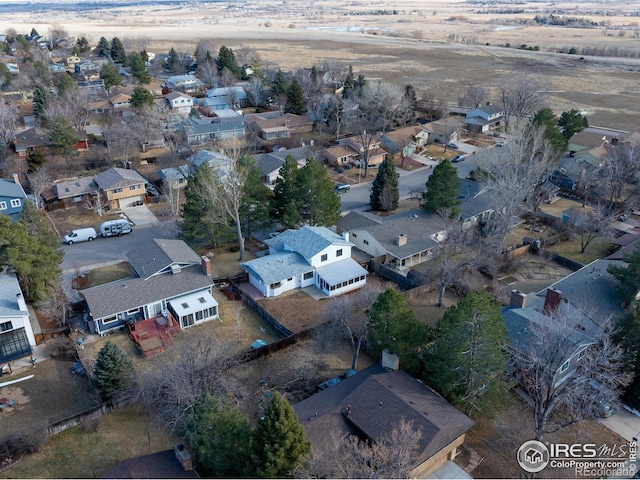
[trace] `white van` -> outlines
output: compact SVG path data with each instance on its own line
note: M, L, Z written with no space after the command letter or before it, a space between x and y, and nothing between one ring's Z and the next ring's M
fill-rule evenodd
M104 237L113 236L115 235L120 236L124 234L130 233L132 231L130 223L126 220L122 219L117 219L115 220L107 221L103 223L100 227L100 234Z
M63 242L69 245L76 243L87 241L91 241L97 237L96 229L89 227L91 228L86 228L76 229L64 237Z

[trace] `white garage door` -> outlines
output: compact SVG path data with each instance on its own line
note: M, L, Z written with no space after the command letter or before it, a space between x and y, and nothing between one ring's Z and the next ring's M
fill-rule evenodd
M131 207L129 206L134 206L143 202L143 196L141 195L136 195L138 196L133 196L121 199L119 201L120 208Z

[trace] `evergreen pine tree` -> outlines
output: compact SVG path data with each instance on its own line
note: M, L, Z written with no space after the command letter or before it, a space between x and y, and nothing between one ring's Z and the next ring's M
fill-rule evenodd
M83 54L88 52L90 48L89 47L88 40L84 36L77 38L76 45L78 52L78 53Z
M297 173L298 169L298 164L293 156L289 155L285 158L284 163L280 170L280 174L276 181L273 199L271 205L272 216L282 224L286 228L292 228L296 226L301 222L302 218L298 209L299 202L298 197L299 190Z
M419 372L421 367L420 352L423 346L427 344L433 334L430 327L417 320L412 311L408 308L404 295L391 288L389 288L379 294L376 300L367 314L370 319L368 349L378 353L385 349L399 355L403 369L415 375Z
M501 312L501 306L485 290L472 293L459 301L457 305L448 308L438 325L434 343L425 356L425 379L430 387L435 389L453 403L459 406L468 414L495 407L495 396L508 389L503 379L507 365L508 355L504 347L507 342L507 332Z
M613 340L623 349L626 354L627 358L625 365L627 371L633 375L632 381L625 390L623 398L626 404L636 409L640 409L640 302L634 301L622 317L617 321L615 330L613 336Z
M284 73L279 69L278 69L271 84L271 92L273 96L278 97L284 97L286 94L288 86Z
M235 55L231 49L223 45L220 49L216 62L217 68L220 73L226 68L237 78L240 78L241 72L241 67L239 66Z
M542 108L534 116L531 121L532 124L537 126L539 125L544 127L545 131L545 138L547 139L557 152L561 152L565 150L566 142L561 131L558 127L558 121L556 116L550 108Z
M398 208L399 196L398 175L394 161L388 155L379 167L378 172L372 184L370 196L370 204L373 210L378 211L391 211Z
M60 114L48 119L49 133L53 151L58 154L65 154L70 152L72 146L78 141L78 137L71 123L66 116Z
M45 87L41 85L37 85L33 91L33 103L32 101L34 117L40 118L43 114L46 107L49 101L50 95L49 90Z
M246 171L246 181L244 187L241 208L241 216L243 221L246 238L251 238L253 231L265 229L272 225L273 221L269 214L269 203L272 197L272 192L264 183L262 179L262 171L257 165L254 159L249 155L243 155L239 160L239 167Z
M111 57L111 46L109 42L105 37L101 37L95 50L95 52L98 56L103 57Z
M445 209L449 209L451 218L458 218L460 211L459 206L461 202L458 198L459 194L460 182L457 175L457 171L448 159L446 159L436 166L426 183L426 190L422 194L422 206L426 211L433 212L437 212Z
M296 78L293 78L286 92L286 97L285 112L300 115L306 112L306 101L304 96L304 92L299 82Z
M311 453L311 445L306 439L304 428L299 422L293 409L277 392L264 413L252 435L251 447L252 453L252 465L256 476L263 478L287 478L292 476L294 470L303 457Z
M126 61L126 53L122 41L117 37L113 37L111 44L111 49L110 54L112 59L115 63L119 63L124 64Z
M624 259L625 265L620 265L610 264L606 270L617 280L616 294L625 305L630 305L637 299L637 295L640 290L640 250L636 249L633 253L624 255Z
M572 136L589 127L587 117L582 115L580 111L576 109L571 109L573 110L563 112L558 120L558 124L561 128L562 135L566 142L570 140Z
M238 408L233 406L224 397L216 398L206 394L202 400L196 405L187 423L186 434L190 446L195 449L194 460L201 476L217 478L241 478L252 473L245 470L249 459L249 449L251 433L251 427L248 417Z
M61 96L68 90L76 88L77 84L69 74L63 72L58 78L57 86L58 90L58 95Z
M305 166L301 169L297 171L297 178L298 190L297 199L301 212L304 223L314 226L324 226L329 227L334 225L341 218L341 204L339 196L334 192L334 184L324 166L312 158L308 160Z
M121 85L121 81L122 79L120 74L113 64L107 63L101 67L100 72L100 77L104 82L105 88L108 90L116 86Z
M131 106L134 108L140 108L146 105L150 106L154 104L153 96L150 91L143 87L139 86L134 88L130 101Z
M151 80L146 67L146 62L143 58L141 54L134 52L131 57L131 73L133 77L137 79L140 84L148 84Z
M130 358L113 342L107 341L98 354L93 374L95 384L103 399L107 401L112 400L118 392L127 386L134 372L134 368Z
M344 81L343 86L343 93L342 97L346 99L349 98L354 98L355 80L353 73L352 65L349 65L348 72Z
M175 73L182 68L180 60L176 50L172 47L168 53L167 62L167 66L170 72Z

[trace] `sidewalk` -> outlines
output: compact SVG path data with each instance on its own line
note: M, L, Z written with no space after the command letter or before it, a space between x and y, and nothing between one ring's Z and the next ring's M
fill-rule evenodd
M640 417L637 416L623 408L621 408L613 415L611 417L600 419L598 421L628 441L632 441L635 438L640 440Z

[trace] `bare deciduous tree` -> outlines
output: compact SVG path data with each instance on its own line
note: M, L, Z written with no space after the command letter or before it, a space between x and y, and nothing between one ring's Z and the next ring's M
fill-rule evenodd
M511 124L511 120L515 120L516 128L521 120L531 116L544 105L547 94L546 89L538 82L531 78L524 78L520 77L508 81L499 86L498 89L500 100L505 113L505 122L507 130Z
M188 415L199 398L206 392L217 396L225 391L222 381L227 369L234 365L233 345L220 339L214 330L200 331L191 329L184 332L179 340L174 344L172 351L159 358L153 366L139 371L137 381L133 389L124 394L137 401L154 414L160 425L170 429L180 431L183 427Z
M421 429L414 428L413 422L402 417L394 427L382 437L373 442L362 440L355 436L339 437L331 435L324 439L323 444L314 444L313 454L299 465L295 475L299 478L409 478L411 470L415 467L415 459L419 453L419 447L423 434Z
M348 69L347 65L343 62L339 60L333 59L327 59L322 62L321 70L325 71L327 76L327 81L331 83L334 89L338 89L342 86L347 75Z
M42 195L47 189L51 187L52 180L48 168L44 165L26 175L31 188L37 209L43 209L43 202Z
M474 108L484 103L489 96L489 93L485 87L480 85L474 85L469 87L468 87L463 96L459 97L458 101L458 105L461 107Z
M5 103L4 101L0 101L0 154L3 158L8 152L8 148L17 130L18 126L19 117L17 109L13 105Z
M54 47L58 41L69 38L68 32L65 27L59 24L53 24L49 29L49 40Z
M533 403L536 439L540 441L546 433L556 432L569 425L586 418L593 418L596 413L592 381L598 382L602 394L613 403L619 398L620 389L629 383L631 377L624 372L625 357L621 349L614 344L606 332L607 322L601 322L601 327L585 332L585 316L571 306L564 307L559 308L546 316L537 316L527 329L527 343L512 349L512 361L521 386Z
M47 292L47 296L38 302L38 307L45 316L55 320L58 326L65 326L71 310L71 305L63 288L60 282L57 281L48 287Z
M329 337L347 338L350 342L353 354L351 368L357 370L357 363L362 343L367 337L369 322L370 320L365 311L374 303L378 296L380 290L369 285L367 285L355 292L347 295L343 295L333 298L326 306L324 310L324 316L328 319L329 325L326 331Z
M393 127L398 117L405 109L404 100L404 92L399 86L392 84L380 82L369 82L364 87L362 96L363 100L360 104L360 108L370 118L376 117L378 125L383 134Z
M261 79L256 76L252 76L248 83L247 88L248 100L249 104L253 106L257 113L258 108L264 105L264 104L267 99L267 92Z
M575 207L572 211L571 217L569 221L570 230L572 234L580 236L581 242L581 248L580 253L583 254L588 246L597 238L610 238L614 235L610 226L612 222L612 218L604 207L597 205L593 210L589 211L579 210Z
M624 208L636 201L640 183L640 144L627 143L625 142L614 147L612 146L608 147L608 153L603 163L601 170L601 175L609 195L609 209L611 210L615 203Z
M140 139L139 132L133 127L133 121L129 124L122 122L114 125L103 131L103 136L106 142L109 152L111 158L120 160L125 168L131 154L136 151L140 143Z
M203 83L211 88L215 88L221 85L221 79L216 64L213 62L205 62L198 65L197 76Z

